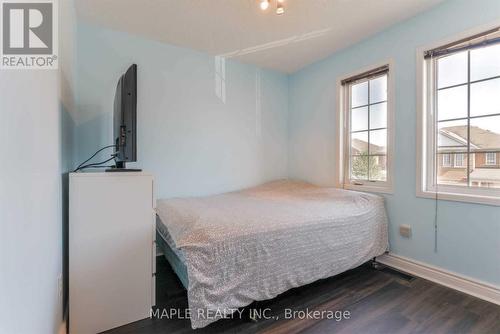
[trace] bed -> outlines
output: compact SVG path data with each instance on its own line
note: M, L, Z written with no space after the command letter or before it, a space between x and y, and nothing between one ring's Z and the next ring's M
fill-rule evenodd
M201 328L255 301L270 299L290 289L332 276L356 267L385 252L388 246L387 219L383 198L376 195L333 188L318 187L304 182L283 180L240 191L205 197L164 199L157 202L157 229L159 246L164 249L165 256L187 290L192 329Z
M182 250L176 247L174 242L169 232L165 225L161 221L161 219L157 215L156 224L156 243L171 266L173 270L179 279L184 288L187 290L188 286L188 279L187 268L184 255Z

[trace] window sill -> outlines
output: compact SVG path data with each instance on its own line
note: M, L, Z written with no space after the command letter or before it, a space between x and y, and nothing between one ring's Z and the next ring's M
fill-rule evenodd
M348 184L344 184L344 189L349 190L365 192L370 192L388 194L393 194L393 190L391 186L382 186L362 185Z
M496 206L500 206L500 197L496 196L484 196L473 194L456 193L439 191L437 194L439 200L444 200L460 202L488 205ZM436 192L419 190L417 192L417 197L433 199L437 198L436 197Z

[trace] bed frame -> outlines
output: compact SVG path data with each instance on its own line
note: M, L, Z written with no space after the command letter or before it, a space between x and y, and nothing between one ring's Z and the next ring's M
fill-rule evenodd
M162 251L165 257L169 263L185 289L187 290L188 286L188 280L187 267L185 264L172 249L164 239L162 235L156 230L156 241L158 245Z

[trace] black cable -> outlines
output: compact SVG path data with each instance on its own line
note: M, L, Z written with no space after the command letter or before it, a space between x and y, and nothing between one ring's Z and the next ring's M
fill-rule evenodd
M78 166L73 172L75 172L79 170L83 165L91 160L99 153L104 150L112 147L116 147L116 145L109 145L100 149L96 152L89 158L80 164Z
M75 171L76 173L76 171L88 168L97 168L104 167L99 165L101 165L115 159L116 155L117 154L113 154L112 157L104 161L97 163L90 164L78 167Z

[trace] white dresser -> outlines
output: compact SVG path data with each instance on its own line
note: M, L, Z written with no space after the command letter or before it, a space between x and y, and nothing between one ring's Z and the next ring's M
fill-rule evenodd
M155 201L153 189L153 176L142 172L132 172L92 173L70 173L69 190L69 329L71 334L85 334L96 333L149 317L151 308L155 302Z

